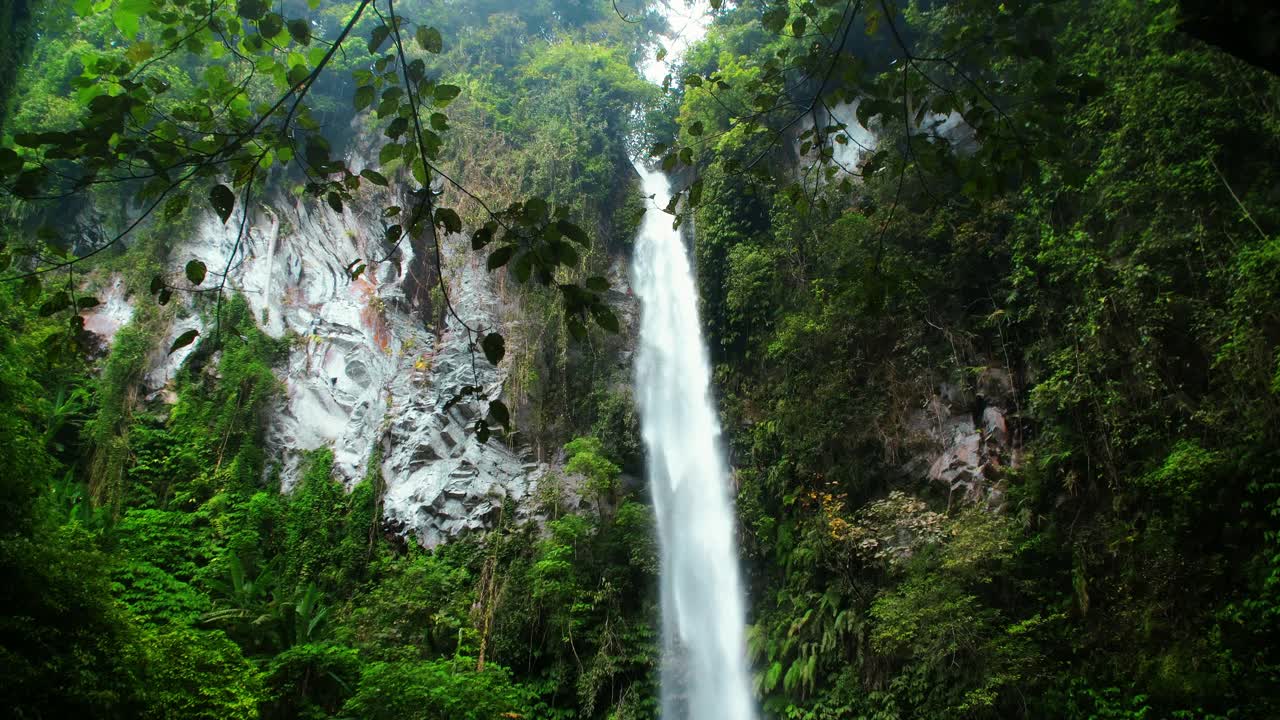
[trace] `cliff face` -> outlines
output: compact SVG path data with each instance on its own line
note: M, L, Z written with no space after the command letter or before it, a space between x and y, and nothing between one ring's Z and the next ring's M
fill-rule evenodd
M460 533L487 527L498 520L505 499L515 500L519 520L532 517L534 503L524 503L554 469L537 459L529 446L510 446L497 436L482 444L474 437L474 422L486 412L488 400L503 397L510 361L496 368L471 350L473 337L443 309L430 237L408 239L391 253L383 242L382 197L336 212L326 204L277 195L255 207L240 241L237 215L224 225L208 213L187 237L171 245L169 270L179 277L187 260L200 259L209 269L208 285L216 284L225 269L227 290L244 295L264 333L292 340L287 362L276 369L283 388L269 420L265 451L279 464L283 492L298 481L306 451L332 447L335 471L349 487L374 469L381 471L385 489L384 520L391 529L412 534L428 548ZM441 235L447 288L453 308L473 328L502 331L510 339L520 335L509 330L525 320L519 301L500 293L501 278L485 269L483 255L470 251L468 236ZM141 394L150 401L172 402L171 381L199 343L219 332L187 300L151 356ZM135 298L126 297L120 278L113 278L103 293L102 304L86 313L86 327L107 342L132 317ZM624 318L632 315L621 258L613 258L612 280L621 290L610 294ZM202 333L197 343L165 355L175 337L192 328ZM356 257L366 260L369 268L354 281L346 269ZM449 401L470 384L484 389L452 405ZM570 501L580 502L569 482Z

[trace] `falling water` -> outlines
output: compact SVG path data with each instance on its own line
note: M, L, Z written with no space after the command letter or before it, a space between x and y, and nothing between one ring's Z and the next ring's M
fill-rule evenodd
M668 215L652 209L645 216L635 248L634 284L642 305L636 384L644 439L648 452L650 484L656 511L662 551L661 588L664 646L663 673L663 720L751 720L755 717L745 656L743 591L739 575L728 472L719 442L720 429L709 391L710 368L697 313L698 299L691 267L682 239ZM639 166L645 195L652 195L658 208L665 206L671 190L664 174Z

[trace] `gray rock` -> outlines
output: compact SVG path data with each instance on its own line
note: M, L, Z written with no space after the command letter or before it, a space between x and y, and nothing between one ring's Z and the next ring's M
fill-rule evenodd
M1004 471L1020 463L1020 448L1016 447L1008 422L1014 393L1009 374L1003 368L989 368L980 375L972 390L960 384L943 383L936 394L912 415L908 423L909 449L900 466L908 475L921 475L946 487L952 503L983 503L996 510L1004 502ZM985 403L976 424L972 406L979 401Z
M174 274L190 259L200 259L210 268L231 267L230 287L245 297L264 332L276 338L292 337L291 349L278 375L285 390L268 423L266 442L269 455L282 461L282 490L289 491L300 478L305 452L324 447L333 448L337 476L350 487L367 475L374 448L381 448L385 522L430 547L463 533L492 527L504 510L503 500L526 501L551 470L526 451L511 450L496 435L482 446L473 434L474 421L487 413L488 402L501 396L507 371L471 354L468 332L457 319L449 317L442 328L429 328L430 319L418 316L404 290L408 276L431 277L429 257L416 258L409 242L392 258L381 263L383 227L377 212L362 212L356 203L337 213L323 203L278 196L251 217L246 238L237 238L238 225L221 223L210 213L197 224L190 238L171 252ZM500 305L491 274L469 250L468 238L447 236L442 244L450 299L468 327L484 332L500 328ZM175 323L152 360L144 382L151 397L169 398L172 378L195 345L165 356L168 344L185 329L203 329L198 314ZM103 306L86 323L109 337L132 314L116 283ZM444 409L459 389L474 384L484 390ZM537 507L516 507L517 521L538 521ZM354 282L345 267L358 258L369 266ZM387 204L409 204L392 196Z

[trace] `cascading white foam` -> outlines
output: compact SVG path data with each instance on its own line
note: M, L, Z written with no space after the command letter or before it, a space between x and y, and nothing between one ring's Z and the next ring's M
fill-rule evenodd
M680 233L672 227L671 217L651 207L646 214L636 242L633 282L642 307L636 374L637 397L662 550L661 589L664 646L663 669L663 720L753 720L755 713L746 664L744 595L739 574L728 470L719 441L720 429L709 391L710 369L698 318L698 299L692 270ZM663 174L637 165L646 195L652 195L658 207L664 207L670 195L669 181Z

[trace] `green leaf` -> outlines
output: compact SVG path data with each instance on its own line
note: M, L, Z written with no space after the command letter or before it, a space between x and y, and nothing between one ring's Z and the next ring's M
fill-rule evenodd
M165 220L173 220L181 214L189 204L189 196L184 193L171 196L166 200L163 212Z
M289 70L287 74L287 79L289 84L296 87L304 82L311 75L311 71L303 64L294 64Z
M372 104L376 95L376 89L370 85L366 85L357 88L354 95L353 104L355 112L360 112Z
M389 28L384 24L377 27L372 31L368 43L368 50L370 54L376 54L386 40L389 36L390 32Z
M186 276L191 283L198 286L204 281L207 271L206 265L199 260L193 259L186 264L185 269Z
M341 196L336 192L329 192L326 198L328 204L334 211L340 214L343 210L343 202Z
M526 252L517 257L512 266L511 271L514 275L517 281L523 283L528 281L532 272L532 260L531 253Z
M235 203L235 197L231 190L225 185L219 184L211 189L209 197L211 203L221 221L225 224L231 213Z
M71 299L65 291L58 291L42 304L38 310L39 317L49 317L71 305Z
M266 38L274 38L280 34L284 28L284 19L278 14L273 12L269 12L262 17L258 22L258 27L260 34Z
M18 173L21 169L23 165L22 159L18 156L16 152L9 148L0 148L0 177L6 177Z
M369 168L365 168L360 172L360 176L375 184L376 185L384 187L388 186L388 180L380 173Z
M42 287L40 277L36 275L28 275L23 281L19 292L19 296L23 302L29 305L37 301L41 295Z
M781 6L773 8L765 12L762 17L762 25L768 31L774 33L780 33L784 26L789 15L789 9L785 4Z
M494 232L492 228L486 225L473 234L471 245L473 250L478 250L482 249L490 243L494 238Z
M112 10L112 22L125 37L131 40L138 34L140 18L152 10L153 6L151 0L120 0Z
M476 421L474 427L477 440L482 444L487 443L487 442L491 435L491 431L486 421L482 419Z
M557 262L567 267L576 267L580 260L578 254L568 242L559 241L554 244Z
M509 245L499 248L489 255L487 262L487 268L491 271L504 266L511 258L515 250L515 246Z
M237 12L239 16L251 20L258 20L264 16L268 10L268 6L265 0L240 0L237 4Z
M489 408L489 414L499 423L505 428L510 429L510 412L503 402L495 399L490 401Z
M546 201L541 198L535 197L525 201L523 207L523 218L530 223L540 223L543 219L547 217L548 209Z
M690 207L697 207L701 202L703 187L703 181L700 177L690 185L688 198Z
M309 45L311 38L311 30L310 25L305 19L294 19L289 21L287 25L289 33L293 40L299 44L304 46Z
M690 125L687 129L688 134L692 136L699 136L703 134L704 129L704 125L702 121L696 121Z
M443 42L441 34L435 27L419 27L416 34L416 38L419 45L425 50L430 53L437 54L441 52L443 47Z
M461 232L462 228L462 223L460 218L456 212L449 208L438 208L435 213L435 223L444 227L447 232L454 233Z
M805 33L807 25L807 19L802 16L795 19L792 23L791 27L793 36L802 37Z
M620 332L620 325L617 317L608 307L600 303L591 306L592 315L598 325L607 331L616 334Z
M489 333L481 340L481 345L486 358L492 365L498 365L505 355L505 341L502 335L495 333Z
M186 331L177 337L169 348L168 355L181 348L192 344L199 335L198 329L191 329Z
M588 289L597 292L604 292L608 290L610 286L608 280L603 277L597 276L586 278L585 284Z
M401 146L395 143L388 143L382 147L379 153L379 163L384 165L392 160L399 158L402 152Z
M459 86L449 84L436 85L434 92L434 96L435 104L440 107L445 107L462 92Z
M590 239L586 232L579 226L567 220L561 220L557 222L557 227L563 236L584 247L590 247Z
M394 139L398 138L406 132L408 128L408 120L403 117L396 117L384 132L386 136Z

